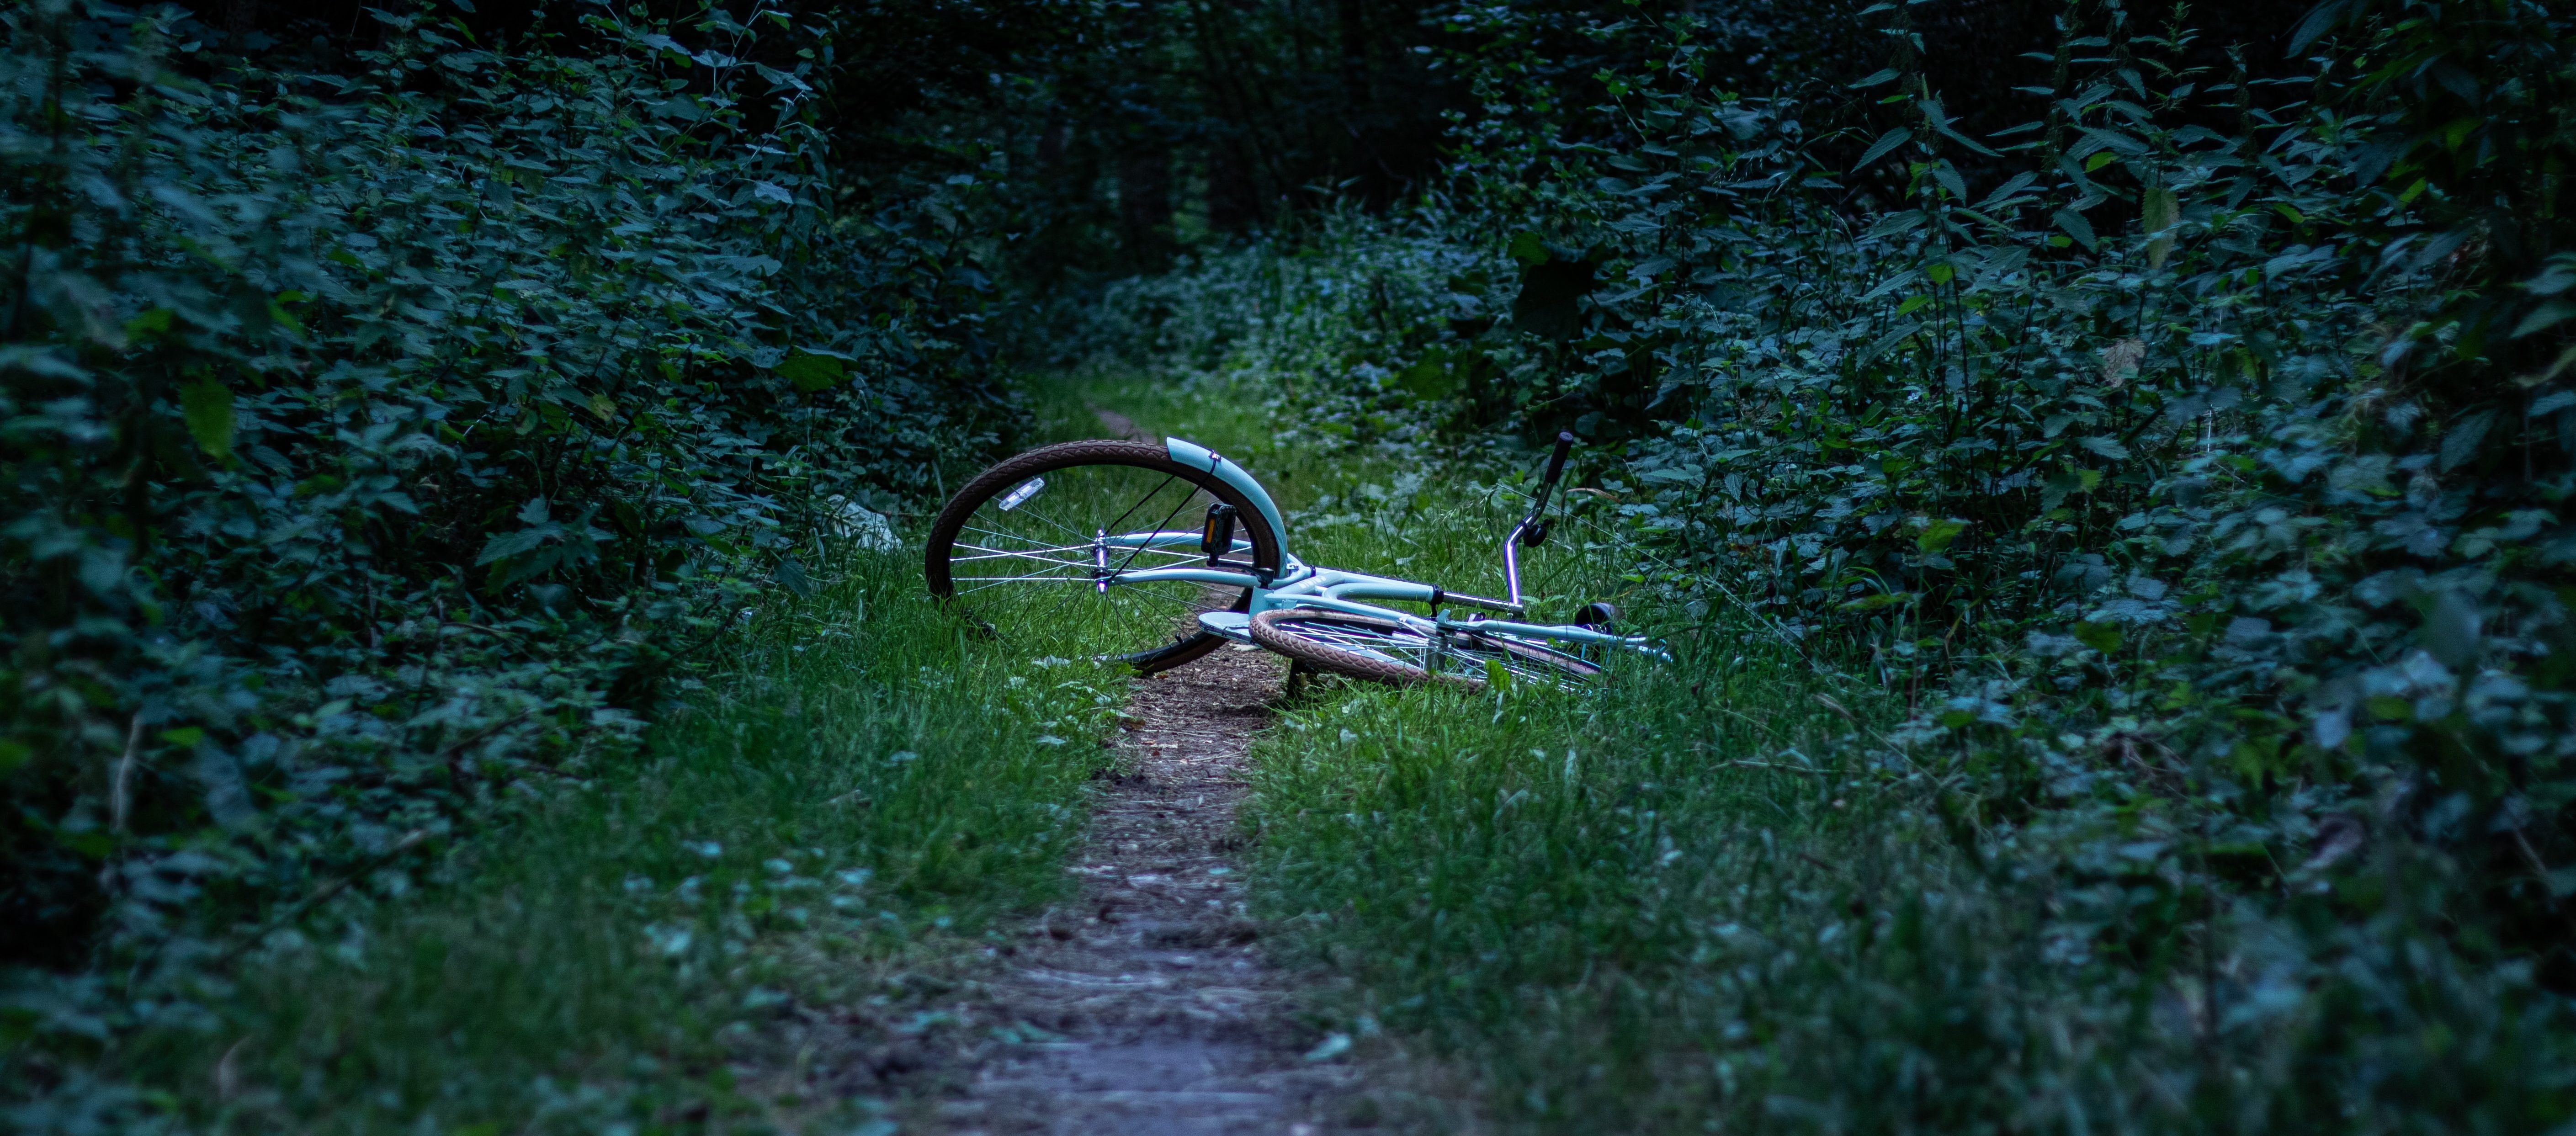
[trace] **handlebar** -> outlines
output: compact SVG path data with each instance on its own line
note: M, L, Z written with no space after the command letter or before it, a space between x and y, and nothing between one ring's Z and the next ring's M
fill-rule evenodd
M1575 442L1575 437L1569 432L1560 432L1544 474L1534 495L1532 509L1514 534L1519 543L1534 547L1545 540L1547 529L1543 517L1554 488L1561 478L1565 463Z

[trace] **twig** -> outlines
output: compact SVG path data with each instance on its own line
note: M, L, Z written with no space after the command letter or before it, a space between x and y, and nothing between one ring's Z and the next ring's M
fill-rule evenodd
M219 968L228 965L242 953L274 932L297 919L310 908L335 896L361 878L372 873L402 854L424 842L431 833L423 828L407 834L391 847L362 863L358 868L323 885L272 918L253 933L237 941L216 959L214 967Z
M2540 887L2539 893L2545 906L2568 921L2572 927L2576 927L2576 915L2571 915L2560 906L2552 885L2550 870L2529 841L2521 825L2517 823L2510 828L2515 843Z
M140 739L143 726L142 712L138 710L132 717L125 747L114 776L111 791L112 831L122 833L127 827L131 799L130 784L133 769L137 761Z
M534 716L537 711L530 709L494 722L444 746L436 753L439 760L454 772L457 759L465 748L491 737Z

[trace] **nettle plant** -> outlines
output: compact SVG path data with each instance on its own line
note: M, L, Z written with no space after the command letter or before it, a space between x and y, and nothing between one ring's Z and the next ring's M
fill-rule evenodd
M2568 611L2576 537L2563 512L2576 456L2565 164L2576 159L2576 73L2565 12L2534 3L2421 4L2325 4L2291 35L2305 72L2266 80L2182 27L2143 29L2116 3L2069 5L2032 122L1972 136L1922 78L1906 7L1872 8L1896 54L1879 74L1771 99L1741 98L1719 86L1733 58L1688 21L1597 26L1634 63L1595 75L1597 106L1465 125L1461 202L1489 201L1522 277L1482 299L1499 324L1472 344L1506 376L1517 421L1629 441L1629 459L1603 483L1666 556L1658 571L1689 596L1749 609L1823 658L1859 661L1915 708L1884 775L1938 781L1952 831L1974 855L2009 846L2061 865L2058 887L2126 880L2083 917L2125 927L2157 908L2171 960L2223 950L2224 894L2291 895L2330 928L2387 918L2552 989L2576 987L2576 779ZM1895 204L1855 213L1855 185ZM2402 982L2352 1002L2384 1011Z
M8 237L0 304L0 460L7 472L0 596L5 961L65 972L125 959L128 991L242 951L270 917L266 899L388 879L485 801L565 775L630 738L665 677L769 587L804 590L823 535L936 480L938 453L987 445L1004 406L974 334L985 282L958 232L974 179L953 178L873 212L833 181L814 111L833 28L774 8L705 12L684 28L588 14L578 35L488 46L432 10L380 14L380 44L325 73L203 53L183 12L53 0L11 10L0 65L0 228ZM79 1000L8 1020L12 1033L87 1030Z

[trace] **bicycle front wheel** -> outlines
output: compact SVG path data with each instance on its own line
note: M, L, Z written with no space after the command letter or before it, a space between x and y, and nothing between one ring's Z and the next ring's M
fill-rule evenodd
M1254 616L1248 629L1256 644L1330 673L1399 685L1434 682L1474 689L1485 687L1493 663L1517 681L1535 682L1567 689L1579 687L1600 673L1598 665L1523 639L1461 631L1444 637L1429 635L1392 620L1309 609L1277 609Z
M1218 559L1229 569L1256 575L1279 568L1282 542L1248 501L1212 473L1173 461L1163 447L1144 443L1097 440L1062 443L1023 453L985 471L952 497L932 526L924 566L929 589L943 604L995 636L1033 653L1113 659L1150 674L1201 657L1224 640L1199 628L1195 616L1207 610L1248 610L1250 589L1180 581L1135 582L1136 572L1208 565L1201 539L1211 506L1232 508L1234 539Z

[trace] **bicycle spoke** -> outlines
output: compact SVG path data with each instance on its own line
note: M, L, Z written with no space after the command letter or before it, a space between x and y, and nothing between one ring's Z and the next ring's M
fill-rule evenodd
M1128 580L1138 574L1197 567L1207 560L1197 529L1173 526L1214 499L1204 479L1153 466L1105 463L1037 470L1046 482L1041 495L1024 498L1008 511L997 507L1004 494L1029 481L1024 475L955 522L944 552L949 596L992 632L1050 654L1113 657L1151 651L1200 633L1191 616L1202 607L1228 607L1240 602L1244 588L1168 579ZM1224 593L1221 599L1202 601L1211 591Z

